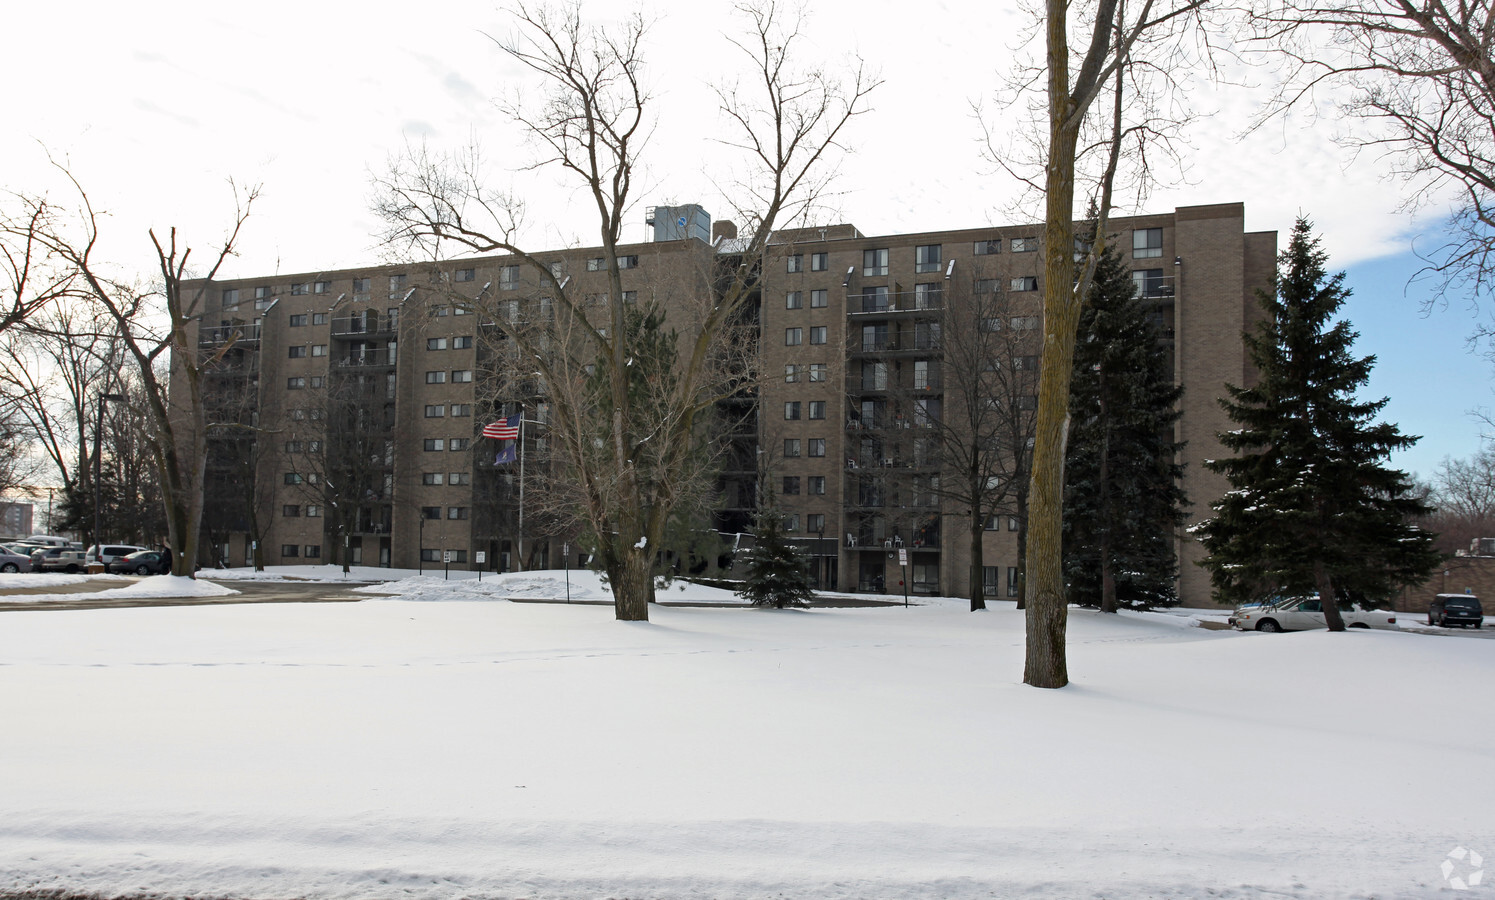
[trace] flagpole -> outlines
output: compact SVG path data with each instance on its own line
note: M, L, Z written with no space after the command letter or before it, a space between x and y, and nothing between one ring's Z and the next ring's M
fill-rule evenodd
M523 543L524 523L524 446L523 441L524 407L520 406L517 443L517 452L519 460L518 524L518 555L516 563L516 571L524 571Z

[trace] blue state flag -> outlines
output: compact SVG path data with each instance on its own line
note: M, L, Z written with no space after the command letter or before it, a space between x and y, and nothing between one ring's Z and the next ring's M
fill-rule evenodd
M495 459L495 465L500 465L515 462L517 457L517 441L507 442L505 447L498 452Z

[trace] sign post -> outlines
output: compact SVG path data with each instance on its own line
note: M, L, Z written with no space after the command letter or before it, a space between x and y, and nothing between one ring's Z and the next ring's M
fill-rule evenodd
M908 557L906 548L898 548L899 561L902 571L902 577L905 599L905 608L909 606L908 565Z
M478 582L482 580L483 569L486 559L486 552L480 550L475 552L475 564L478 566L477 571Z

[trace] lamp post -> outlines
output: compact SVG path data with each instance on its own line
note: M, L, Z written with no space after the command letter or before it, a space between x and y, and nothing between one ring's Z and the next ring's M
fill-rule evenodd
M423 574L424 548L423 534L426 518L427 518L423 507L420 511L418 521L418 530L419 534L418 541L418 574Z
M96 420L94 448L94 494L93 543L96 557L102 565L101 529L101 441L102 421L105 403L110 401L123 402L127 398L121 393L101 393L99 397Z

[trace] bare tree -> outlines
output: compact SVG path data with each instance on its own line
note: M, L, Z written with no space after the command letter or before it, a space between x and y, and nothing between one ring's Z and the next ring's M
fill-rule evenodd
M1131 180L1141 198L1151 171L1150 150L1171 148L1169 137L1188 118L1173 74L1199 61L1196 51L1209 45L1198 17L1205 0L1102 0L1074 6L1061 0L1045 0L1039 20L1044 30L1044 66L1029 69L1031 86L1043 80L1045 143L1038 155L1044 176L1025 180L1044 196L1043 339L1029 502L1026 578L1027 622L1025 684L1056 689L1068 683L1065 643L1067 611L1062 561L1063 472L1069 419L1069 384L1080 310L1104 243L1119 172ZM1076 199L1086 199L1096 238L1086 246L1075 243ZM1070 46L1069 26L1073 12L1088 32L1080 47ZM1094 179L1081 198L1077 197L1077 172L1089 171ZM1198 43L1184 41L1191 32Z
M519 4L513 9L519 32L498 45L509 58L531 71L545 87L545 101L534 109L513 103L506 110L543 151L537 165L556 165L579 181L597 212L607 299L595 306L520 244L520 204L486 189L475 154L443 160L416 151L397 161L380 180L378 212L387 224L390 244L436 256L447 250L510 253L542 282L553 305L553 326L537 331L510 326L501 315L493 320L543 380L552 410L552 440L597 544L598 557L612 587L618 619L646 621L653 594L652 574L668 521L683 500L680 479L704 437L704 417L718 402L744 389L744 373L722 363L733 358L728 342L751 302L768 238L780 221L813 206L841 134L876 83L858 66L845 87L821 70L797 67L798 22L784 29L771 8L741 7L751 29L737 45L752 64L755 88L720 90L721 109L744 130L737 146L747 154L756 187L739 253L720 262L709 255L692 288L671 299L667 328L679 335L671 378L641 382L632 369L639 362L638 329L629 325L618 247L642 145L648 133L649 92L640 75L647 23L637 14L605 31L584 22L576 5L556 9Z
M1260 122L1294 107L1315 107L1321 88L1333 91L1338 111L1355 126L1346 141L1391 159L1412 190L1404 202L1405 208L1444 203L1450 193L1454 196L1453 239L1435 253L1429 269L1439 279L1435 298L1465 292L1477 300L1495 286L1495 9L1488 0L1469 3L1413 3L1408 0L1261 0L1252 7L1255 44L1287 61L1287 74L1273 102L1261 113ZM1486 324L1475 337L1489 339L1495 331Z
M1435 472L1427 489L1426 503L1433 508L1433 513L1424 524L1426 529L1438 533L1437 549L1448 554L1469 550L1475 539L1495 536L1495 448L1485 446L1468 459L1445 458Z
M204 292L232 251L258 192L236 193L236 216L198 287L188 290L190 248L180 243L174 227L164 240L149 231L159 281L146 286L114 274L111 264L97 256L101 216L80 183L65 169L59 168L76 192L76 208L54 205L46 197L19 195L0 223L0 234L11 245L41 248L59 272L70 273L70 290L87 298L118 335L122 355L139 381L143 417L159 477L161 497L166 512L168 539L173 552L173 575L193 576L201 515L207 432L201 387L203 366L227 350L231 343L202 354L191 338L194 320L203 312Z

